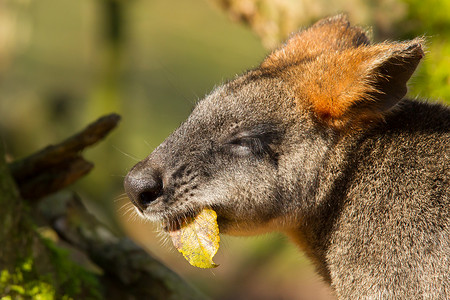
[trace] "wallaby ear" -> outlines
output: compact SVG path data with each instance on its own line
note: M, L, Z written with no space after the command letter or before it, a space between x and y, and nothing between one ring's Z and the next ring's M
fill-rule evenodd
M269 67L281 67L284 65L291 65L309 57L315 56L323 52L341 50L370 44L370 40L363 29L359 27L350 25L347 15L341 14L336 16L320 20L307 29L298 33L293 36L280 48L267 57L265 61L260 66L264 68Z
M388 52L383 54L380 61L375 61L372 70L368 73L369 78L373 76L373 80L375 91L373 97L374 101L378 102L378 107L382 112L390 109L398 103L407 93L407 83L410 78L416 69L420 61L424 57L423 45L423 40L417 39L411 42L397 45L391 48Z
M407 82L414 72L424 54L422 47L423 39L416 39L409 42L401 43L384 43L367 47L361 47L320 57L323 61L317 64L321 66L315 76L308 76L316 79L305 83L315 87L306 92L307 99L311 102L316 115L324 122L332 126L339 127L351 126L356 127L363 126L368 122L383 118L405 95L407 91ZM302 83L303 88L307 87ZM323 80L319 84L318 80Z
M342 14L319 20L301 35L303 40L307 39L319 43L318 47L324 47L327 49L333 49L338 50L361 46L362 45L370 45L370 40L365 30L358 26L351 26L347 14Z

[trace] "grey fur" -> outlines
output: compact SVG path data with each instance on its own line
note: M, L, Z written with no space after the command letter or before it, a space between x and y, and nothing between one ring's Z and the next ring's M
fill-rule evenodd
M248 235L272 231L284 232L305 251L315 264L320 275L331 285L339 299L450 299L450 166L450 109L442 105L404 99L380 121L374 122L359 130L338 130L319 121L308 104L292 100L296 97L283 77L276 72L260 73L257 68L219 87L198 103L189 118L150 155L131 170L125 181L125 187L130 198L146 218L175 227L180 219L196 213L206 206L216 210L221 234Z

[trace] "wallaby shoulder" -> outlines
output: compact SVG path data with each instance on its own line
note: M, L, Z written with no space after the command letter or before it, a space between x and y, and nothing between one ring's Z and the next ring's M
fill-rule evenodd
M368 131L358 143L352 143L354 153L348 155L347 166L343 171L343 187L336 188L341 199L334 199L332 194L329 200L338 202L329 205L336 210L328 215L335 218L329 232L325 259L328 263L327 270L338 295L344 298L365 294L376 295L380 298L390 298L416 299L430 296L434 299L443 299L448 294L450 286L450 212L450 110L444 106L417 101L404 100L396 111L386 118L385 122ZM387 290L383 287L397 285L398 290ZM416 290L407 287L422 287ZM368 288L365 292L361 287Z

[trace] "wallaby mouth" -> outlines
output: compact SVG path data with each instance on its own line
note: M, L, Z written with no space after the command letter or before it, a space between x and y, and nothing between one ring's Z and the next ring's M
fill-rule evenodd
M169 233L175 231L179 230L183 227L193 222L201 212L205 209L209 209L214 211L217 215L217 222L221 232L225 232L226 230L232 222L232 221L225 217L220 214L221 210L219 206L212 206L193 208L192 207L188 210L184 212L181 211L176 213L170 212L168 208L167 212L162 216L163 221L160 222L164 231Z
M185 213L181 213L174 215L171 214L170 217L165 218L165 219L166 220L162 221L162 226L163 230L167 232L176 231L185 226L193 221L200 211L201 210L199 210L195 212L191 211Z

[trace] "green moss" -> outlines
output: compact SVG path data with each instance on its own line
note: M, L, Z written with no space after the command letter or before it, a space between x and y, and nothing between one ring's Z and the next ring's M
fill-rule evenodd
M15 299L30 299L43 300L62 299L66 300L77 299L101 299L100 286L96 276L89 272L70 260L66 251L58 248L50 240L42 239L43 243L47 249L49 263L44 269L40 264L48 259L44 259L40 256L38 262L34 256L30 256L16 264L16 269L12 272L5 269L0 271L0 300ZM41 271L46 268L45 274Z
M56 247L52 241L46 239L42 239L51 253L50 259L51 263L55 268L53 277L53 281L57 284L60 296L64 299L72 299L71 297L82 295L84 299L102 299L100 285L96 276L75 263L70 259L67 251L63 249Z
M44 279L35 279L29 280L30 274L33 270L32 265L32 260L31 258L18 266L12 273L7 270L1 270L0 281L1 300L16 299L54 299L55 293L55 289Z

